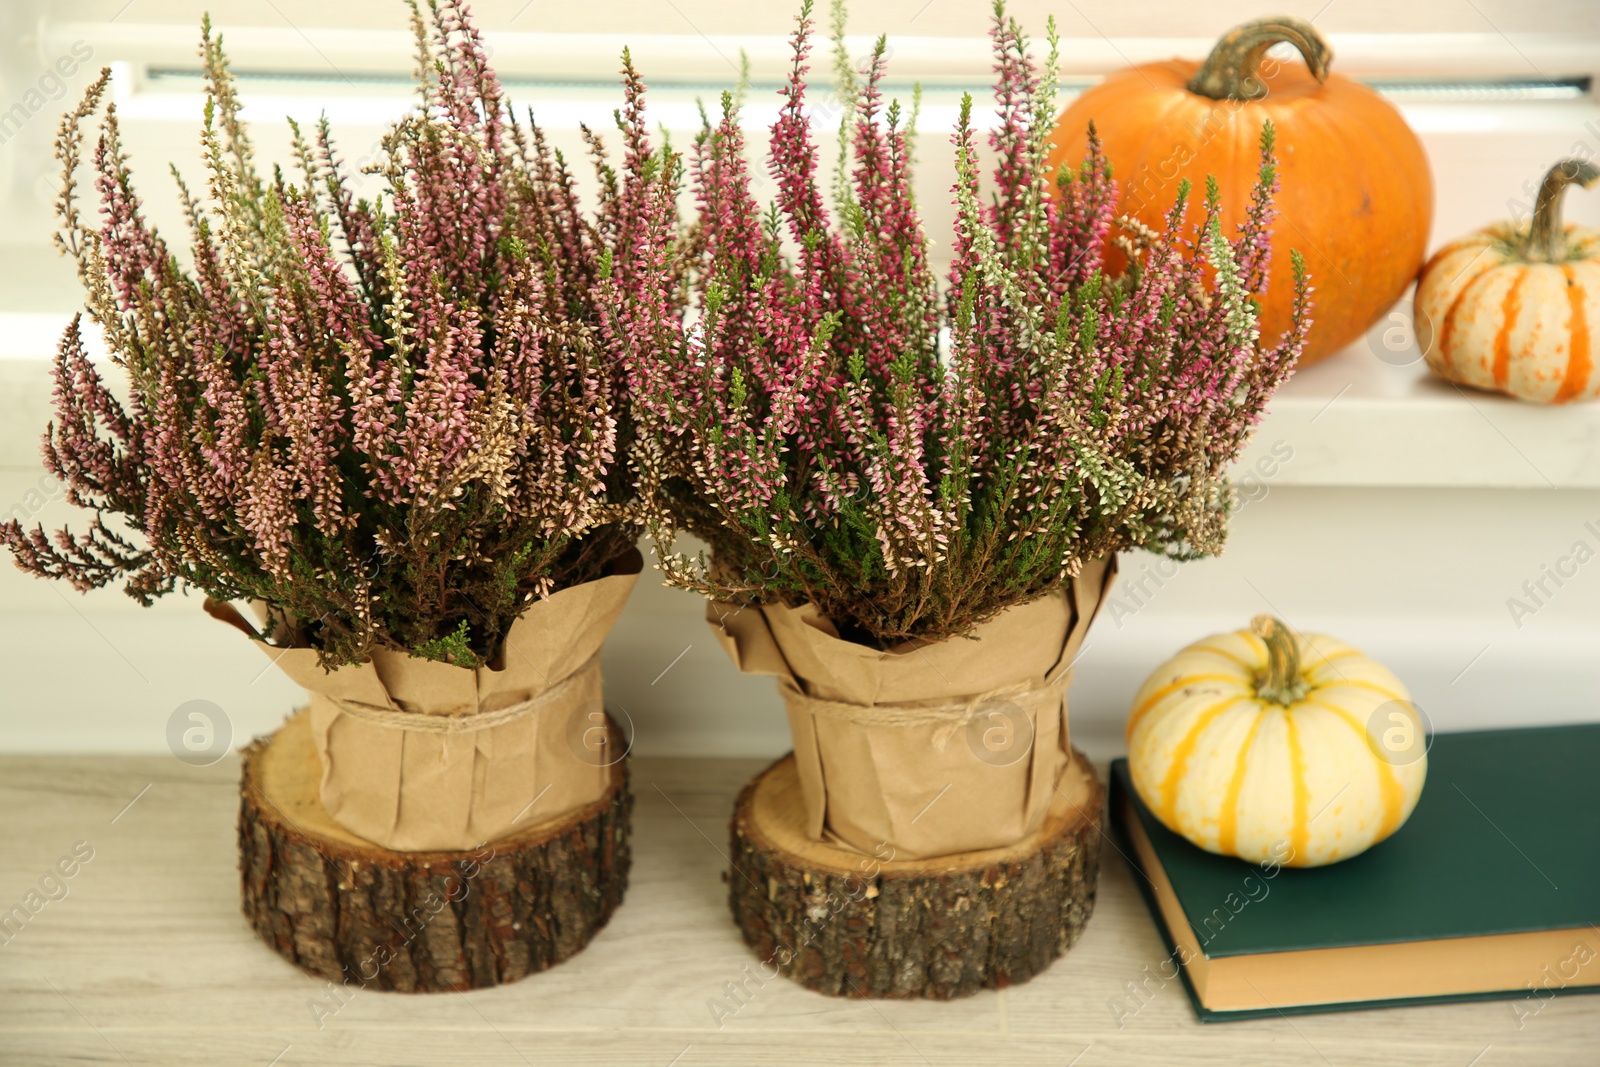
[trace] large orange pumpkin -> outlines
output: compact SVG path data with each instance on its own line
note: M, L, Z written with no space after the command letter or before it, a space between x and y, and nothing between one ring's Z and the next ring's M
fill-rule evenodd
M1423 262L1432 218L1433 185L1424 149L1399 113L1373 90L1328 71L1331 50L1308 22L1283 16L1248 23L1223 36L1204 63L1177 59L1138 66L1113 74L1070 104L1057 123L1051 166L1076 165L1086 151L1088 125L1093 122L1120 186L1119 211L1159 230L1184 177L1201 190L1209 174L1219 179L1224 232L1232 235L1245 216L1259 158L1256 142L1267 119L1275 124L1281 188L1275 202L1280 214L1273 236L1272 278L1260 305L1262 340L1274 343L1290 323L1294 284L1288 268L1290 248L1304 254L1315 287L1312 327L1300 361L1303 366L1330 355L1358 338L1397 302ZM1267 59L1265 52L1279 42L1292 43L1307 65ZM1108 246L1106 265L1114 273L1125 266L1121 251ZM1200 212L1191 207L1191 228Z

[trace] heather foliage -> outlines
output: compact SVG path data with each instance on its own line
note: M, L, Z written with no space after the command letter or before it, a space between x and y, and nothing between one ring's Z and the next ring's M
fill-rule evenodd
M848 172L829 204L817 185L819 149L807 111L810 4L803 8L768 165L778 193L765 212L753 196L737 102L730 96L696 143L690 163L699 212L691 243L695 322L685 331L667 314L635 327L639 415L660 532L681 525L711 544L711 563L663 552L669 580L736 603L813 602L850 637L872 644L960 635L1003 609L1060 588L1090 559L1137 546L1188 559L1220 551L1231 497L1222 473L1295 360L1306 331L1309 288L1296 258L1300 294L1295 327L1276 348L1259 347L1252 295L1264 289L1274 176L1271 129L1263 130L1261 170L1248 220L1232 238L1221 231L1215 185L1196 206L1182 190L1161 233L1118 219L1133 267L1120 279L1097 269L1113 221L1115 188L1096 142L1077 173L1044 174L1054 107L1057 43L1052 25L1047 60L1037 63L1019 26L997 3L992 33L999 125L988 137L996 158L991 196L982 191L969 99L954 137L959 215L948 282L938 283L911 193L909 120L882 95L883 42L861 84L846 80ZM1203 213L1197 242L1182 237L1186 212ZM644 296L629 307L636 320L652 320Z
M178 180L191 230L192 266L184 267L142 217L112 104L106 106L90 161L84 159L84 124L102 109L105 74L63 123L57 148L64 168L59 244L77 263L92 318L130 382L126 405L118 402L86 355L75 320L56 357L56 419L43 440L47 467L66 482L71 502L96 513L86 533L0 528L23 569L86 589L118 582L144 604L182 585L222 599L260 600L330 665L360 661L379 646L471 666L492 658L509 624L537 597L599 576L637 537L626 376L602 331L596 303L662 257L645 242L649 218L672 199L677 172L668 155L651 150L642 115L643 88L625 57L626 105L618 116L627 156L618 172L591 135L602 184L598 212L582 214L567 166L532 124L514 120L461 0L432 0L411 12L418 42L420 103L387 134L377 166L385 188L374 200L356 199L325 120L309 137L294 129L298 176L259 174L220 41L204 27L206 192L195 196ZM81 161L91 170L101 209L95 222L81 215L75 179Z

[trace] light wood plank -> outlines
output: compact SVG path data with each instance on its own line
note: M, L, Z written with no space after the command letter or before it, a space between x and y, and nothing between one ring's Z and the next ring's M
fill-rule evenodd
M468 995L415 997L359 991L335 1011L324 986L290 967L253 938L239 911L234 839L237 761L200 769L157 757L2 757L0 766L0 909L18 903L77 842L88 842L95 854L0 952L0 1064L271 1064L407 1064L736 1064L838 1062L911 1065L993 1063L1094 1065L1162 1061L1208 1065L1355 1064L1414 1065L1593 1064L1600 1045L1600 997L1557 998L1522 1020L1506 1002L1200 1026L1175 983L1149 983L1137 1002L1129 992L1162 957L1162 947L1125 866L1108 847L1099 905L1080 945L1040 978L1023 987L949 1003L853 1002L824 998L781 979L763 982L725 912L726 823L736 791L763 760L636 760L635 872L628 899L608 929L578 958L518 984Z

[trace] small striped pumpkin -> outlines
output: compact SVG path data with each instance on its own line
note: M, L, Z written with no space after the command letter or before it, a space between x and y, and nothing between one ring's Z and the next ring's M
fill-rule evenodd
M1351 646L1321 635L1298 635L1270 616L1260 616L1250 630L1213 636L1187 647L1148 678L1135 699L1127 727L1130 775L1139 797L1164 825L1207 851L1286 866L1319 866L1354 856L1395 832L1408 818L1420 796L1426 771L1424 726L1401 681Z
M1561 203L1569 185L1591 186L1600 176L1600 169L1584 161L1567 158L1551 169L1542 183L1531 225L1523 229L1509 222L1494 225L1444 247L1423 267L1413 301L1418 341L1432 370L1451 381L1532 401L1558 404L1600 396L1600 231L1561 224Z

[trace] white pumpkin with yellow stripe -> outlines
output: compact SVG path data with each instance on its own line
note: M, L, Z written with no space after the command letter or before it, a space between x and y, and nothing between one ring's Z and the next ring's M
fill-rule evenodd
M1413 298L1417 338L1431 370L1450 381L1537 402L1558 404L1600 397L1600 231L1562 224L1561 207L1567 188L1574 184L1588 187L1600 179L1600 168L1584 160L1567 159L1555 164L1543 181L1531 223L1525 227L1510 222L1493 225L1443 247L1422 269Z
M1260 616L1248 630L1213 636L1186 648L1151 675L1135 699L1127 727L1130 777L1140 798L1165 826L1208 851L1287 866L1319 866L1354 856L1392 834L1409 817L1422 791L1426 770L1424 727L1404 685L1389 671L1350 646L1322 635L1297 635L1269 616Z

